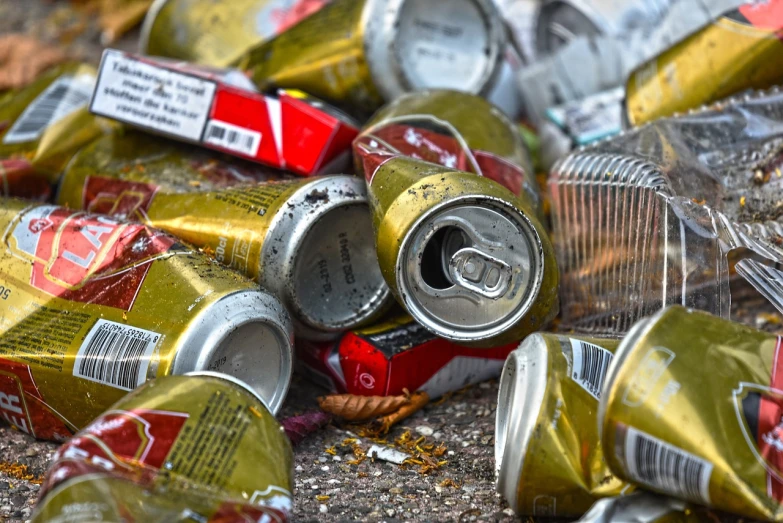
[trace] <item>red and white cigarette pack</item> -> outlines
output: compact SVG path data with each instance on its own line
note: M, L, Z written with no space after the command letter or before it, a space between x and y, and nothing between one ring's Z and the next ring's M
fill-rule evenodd
M154 133L213 149L306 176L334 172L348 163L351 143L358 133L358 124L336 109L299 91L281 90L276 95L260 94L247 77L237 70L220 70L154 57L146 57L107 49L103 55L90 107L91 112Z
M369 328L346 333L339 340L331 342L316 342L297 340L298 371L335 392L363 395L398 395L406 388L411 392L423 390L432 398L499 376L508 354L517 347L515 343L492 349L463 347L435 336L409 318L401 318Z

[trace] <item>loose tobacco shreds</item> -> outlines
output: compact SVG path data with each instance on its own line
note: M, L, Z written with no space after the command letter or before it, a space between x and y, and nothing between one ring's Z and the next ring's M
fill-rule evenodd
M0 473L3 473L15 479L28 481L35 484L41 484L43 481L43 477L37 477L29 472L28 467L25 465L17 463L0 462Z

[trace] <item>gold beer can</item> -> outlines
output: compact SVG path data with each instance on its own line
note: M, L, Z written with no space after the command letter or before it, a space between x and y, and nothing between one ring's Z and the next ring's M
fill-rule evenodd
M783 82L783 21L783 1L771 0L767 2L746 3L729 12L709 25L637 68L630 74L626 87L626 118L631 125L635 126L714 102L747 89L764 89Z
M571 517L583 515L597 499L619 495L632 489L629 484L614 476L605 463L596 425L599 400L607 370L619 341L615 339L596 339L545 333L536 333L527 337L507 359L501 376L496 417L495 454L498 492L505 497L516 514L547 517Z
M514 342L537 330L554 317L558 309L558 272L550 239L540 221L540 199L531 176L526 151L520 137L498 110L474 95L445 90L434 90L408 94L379 111L354 142L355 158L368 183L378 258L384 277L401 304L421 324L435 334L460 344L488 347Z
M293 455L290 442L262 399L254 390L236 378L214 372L199 372L181 376L169 376L150 381L120 400L59 449L43 483L33 522L129 521L278 522L287 520L292 513Z
M452 88L485 95L490 89L501 69L506 35L501 15L492 0L335 0L273 39L250 50L236 63L238 67L249 70L253 80L262 89L277 87L300 89L314 96L369 112L405 92L431 88Z
M191 155L191 147L135 133L107 136L79 152L64 173L57 200L61 205L135 220L163 230L205 250L221 262L257 281L281 300L293 317L297 335L309 339L330 339L342 332L371 322L384 313L393 300L377 263L365 183L360 178L348 175L287 179L267 168L216 156ZM268 183L247 183L266 179Z
M139 224L118 221L109 217L75 212L53 205L38 205L16 200L1 200L0 205L0 230L4 231L0 248L0 415L19 430L41 439L64 440L134 388L151 378L200 370L215 370L241 378L265 398L274 413L280 408L289 384L292 367L292 325L280 301L251 282L180 243L176 238Z
M780 337L694 310L674 305L636 323L620 345L608 372L598 416L604 454L610 469L621 478L662 494L755 519L783 522L783 372Z

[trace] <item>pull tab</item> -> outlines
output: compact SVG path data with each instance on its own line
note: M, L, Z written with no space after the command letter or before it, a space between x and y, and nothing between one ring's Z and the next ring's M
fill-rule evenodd
M492 299L496 299L506 293L511 281L512 272L510 265L475 248L468 247L459 250L454 254L449 262L449 270L451 278L455 284Z

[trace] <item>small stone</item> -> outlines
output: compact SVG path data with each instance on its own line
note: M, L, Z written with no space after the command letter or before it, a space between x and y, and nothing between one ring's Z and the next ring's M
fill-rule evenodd
M462 441L461 444L462 447L465 448L469 446L470 446L471 443L468 441Z
M442 432L438 431L437 431L433 433L433 438L436 438L434 439L439 440L443 438L443 436Z
M384 510L384 512L390 517L394 516L396 512L394 509L390 508Z
M21 509L22 516L26 518L29 517L32 511L33 510L29 507L25 507Z
M297 465L295 468L295 471L298 472L303 472L304 469L303 468L301 465Z
M328 468L330 467L325 465L325 466L320 467L320 470L324 472L328 472L330 469Z
M325 514L328 513L328 508L326 504L320 504L319 507L319 511L321 514Z
M326 463L328 459L327 458L326 456L319 456L318 461L322 463Z
M486 446L486 445L490 445L493 439L493 436L491 435L486 435L481 438L481 443Z
M10 487L9 483L6 481L0 481L0 490L8 490Z
M423 436L428 437L433 435L434 431L431 427L425 426L417 426L414 430L419 434Z
M489 382L483 382L479 384L479 388L484 389L489 389L491 386Z
M332 455L332 460L335 461L342 461L342 457L338 455L334 455L333 457Z
M504 514L508 516L514 516L514 512L513 509L509 508L507 508L502 511L503 513Z
M434 488L437 493L442 493L443 491L443 487L436 485Z
M384 473L380 470L377 470L373 472L373 476L376 477L380 476Z
M25 456L30 457L34 457L38 455L38 451L33 447L29 447L25 452Z
M392 494L399 495L403 492L401 488L395 487L393 488L392 488L388 491Z
M26 502L26 497L23 495L15 495L11 497L11 504L16 507L18 507L23 506Z

